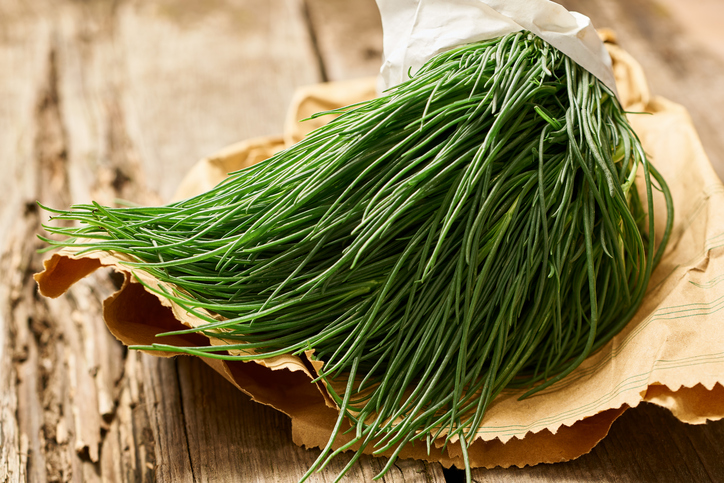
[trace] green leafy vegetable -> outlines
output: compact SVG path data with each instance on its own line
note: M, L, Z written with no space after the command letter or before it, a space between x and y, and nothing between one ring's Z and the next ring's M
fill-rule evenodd
M207 193L163 207L108 208L92 203L57 212L56 220L80 220L81 227L48 227L51 232L68 237L52 245L81 245L90 250L111 250L132 255L138 262L128 264L176 288L163 294L209 323L195 330L226 340L229 346L182 348L155 343L152 348L232 360L249 360L312 349L325 364L322 375L341 410L335 433L346 416L352 423L355 442L378 451L399 450L412 441L459 437L469 475L466 447L474 440L489 404L504 388L530 388L526 396L560 380L621 329L640 306L651 272L663 253L672 225L673 209L668 187L647 159L616 98L600 81L542 40L523 32L446 51L430 60L412 79L373 100L335 111L340 116L289 149L238 173ZM663 240L654 246L653 182L664 194L668 211ZM310 472L341 450L332 451L333 437ZM644 195L634 185L638 175Z

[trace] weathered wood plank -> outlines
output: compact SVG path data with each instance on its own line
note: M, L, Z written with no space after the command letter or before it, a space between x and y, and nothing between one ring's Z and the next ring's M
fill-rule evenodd
M155 481L155 444L146 406L146 400L142 380L142 353L130 353L125 361L123 377L116 411L109 426L108 432L105 436L101 450L100 472L104 480L110 482L121 482L134 481L148 483Z
M214 478L224 481L239 481L281 483L299 480L320 454L320 449L308 450L295 446L291 439L291 422L288 417L268 407L252 402L249 397L238 391L232 390L229 383L198 360L183 357L177 359L189 448L195 480L205 481ZM379 482L444 482L441 466L411 460L400 460ZM364 456L346 475L342 481L349 482L370 481L385 465L387 459ZM324 471L312 475L310 482L331 483L353 456L349 452L334 459ZM209 418L211 412L219 416ZM218 470L219 466L224 468L223 473Z
M20 237L26 233L23 211L35 188L35 174L24 166L32 165L35 130L35 110L38 93L44 83L49 38L47 24L21 1L3 0L0 4L0 71L15 73L0 81L0 159L5 175L0 177L0 190L3 194L3 202L0 206L0 265L2 269L0 280L0 481L24 481L35 476L42 478L44 474L39 467L28 465L28 454L38 455L38 438L29 437L27 430L33 428L32 434L40 431L40 412L31 411L38 407L37 402L32 408L19 405L24 393L35 394L35 379L29 381L24 370L17 363L28 358L37 358L37 350L24 342L30 338L26 321L29 316L27 304L18 304L23 295L23 279L27 253L22 248L24 240Z
M3 202L0 206L0 249L5 250L12 232L11 227L22 214L22 207L35 190L35 172L25 168L32 163L34 147L36 108L38 93L46 79L47 58L50 38L48 22L24 2L20 0L1 0L0 5L0 70L13 75L4 75L0 87L0 161L4 175L0 177L0 192L3 196Z
M194 31L195 14L185 18L183 9L194 6L177 2L158 2L158 10L148 13L149 5L96 2L81 4L59 2L41 20L49 25L52 39L43 53L43 74L26 109L36 133L29 151L35 170L18 170L22 176L32 175L25 198L59 206L95 199L108 205L118 196L144 204L160 199L146 188L146 179L157 190L170 192L185 169L168 156L162 176L148 176L149 168L163 164L162 156L143 159L144 143L156 149L164 144L148 133L166 136L185 154L197 149L204 154L238 138L258 134L255 129L279 130L294 86L319 80L317 64L305 58L310 50L300 2L281 2L263 7L253 4L256 23L260 8L266 22L257 23L252 44L274 39L265 49L236 48L234 38L218 36L213 22ZM13 438L13 456L29 446L31 461L13 472L29 471L35 481L151 480L172 481L195 479L187 446L179 379L173 361L142 358L142 372L135 356L127 359L121 381L124 352L96 322L101 321L99 301L110 293L111 282L105 273L77 285L63 298L49 302L35 297L29 274L39 269L40 257L32 254L37 245L22 242L33 238L43 217L35 210L15 216L22 222L8 255L21 259L14 271L18 285L14 313L13 342L21 341L25 359L17 366L22 379L10 394L19 394L21 443ZM168 49L172 55L182 39L198 47L204 40L212 46L220 42L231 49L205 71L194 72L192 64L200 61L213 64L213 58L200 50L188 61L156 66L158 55L149 55L148 48ZM173 121L178 115L211 127L213 145L208 149L194 136L176 137ZM227 104L250 105L251 109L232 109L232 119L217 118L217 110L194 105L206 94L212 97L225 94L237 95ZM181 93L164 98L169 85L186 86L191 105L182 107L184 116L174 110ZM268 408L259 408L247 400L246 404L286 423L286 444L308 459L315 456L291 444L287 419ZM228 81L220 74L246 64L255 66L240 75L249 88L238 90L239 78ZM138 32L160 24L163 41L154 37L141 46ZM153 75L133 86L134 62ZM381 468L378 460L360 465L358 470L373 475ZM223 464L214 466L210 478L223 478L229 471ZM204 417L214 422L227 417L212 408ZM268 429L257 420L243 427L254 432ZM160 13L179 23L170 27L154 16ZM149 122L148 97L159 106ZM237 393L226 383L215 388L222 394ZM254 84L267 76L274 81L260 88ZM209 75L225 85L224 89L208 83ZM8 407L13 414L19 405L10 397ZM186 154L187 165L201 155ZM9 371L6 386L13 385L14 374ZM179 77L192 78L187 84L175 82ZM421 465L402 463L414 471ZM281 72L277 63L290 64ZM161 82L152 82L160 71ZM10 120L22 118L14 113Z
M124 102L125 122L130 140L143 161L148 184L167 201L192 164L225 146L249 137L279 134L295 86L316 83L321 79L305 24L302 0L277 0L261 2L246 0L221 0L210 2L197 2L185 0L153 0L121 3L118 8L117 40L124 57L116 67L124 66Z
M180 385L174 359L159 359L144 355L143 362L143 368L144 388L151 428L153 432L157 464L155 469L157 481L182 482L192 482L196 481L189 456L188 434L184 419Z
M2 388L2 394L14 393L8 399L16 403L17 427L2 427L3 439L14 435L14 440L3 440L3 452L25 453L22 468L17 468L10 458L4 460L0 472L4 478L14 480L26 477L35 481L50 479L71 479L74 465L78 481L84 464L78 461L74 450L73 417L68 388L70 381L63 343L57 337L59 330L57 321L48 316L48 305L35 299L32 279L28 277L39 265L39 257L34 253L38 245L34 239L39 227L38 211L33 202L43 192L51 203L60 200L67 191L55 188L64 181L64 142L62 132L58 127L58 111L55 62L46 18L16 2L3 2L3 53L18 61L23 56L30 69L11 64L3 66L3 71L25 74L26 79L9 76L10 80L3 84L3 94L10 91L8 102L10 117L3 120L3 135L4 165L11 176L2 176L2 188L6 203L2 212L2 243L0 249L4 269L2 288L2 380L15 382L14 387ZM8 351L12 354L13 365L8 366ZM10 409L6 405L3 397L3 412Z
M4 270L0 284L2 349L0 372L3 422L0 467L0 481L97 481L101 479L99 461L103 434L115 411L116 384L123 371L123 349L102 325L100 301L112 292L114 285L107 275L99 274L75 286L66 297L53 301L37 298L31 274L40 269L43 256L35 252L41 245L35 237L48 215L40 214L34 202L40 200L52 206L65 206L74 201L88 201L89 177L78 176L78 172L92 175L93 171L72 157L70 146L76 139L65 118L65 109L75 107L74 98L65 95L65 60L80 37L73 29L73 13L79 13L78 6L62 2L13 2L6 0L0 3L0 61L3 72L13 72L0 83L0 125L0 148L7 175L0 178L4 201L0 215L0 249ZM17 417L14 426L5 415Z
M382 54L382 28L379 12L373 0L367 0L351 2L342 2L335 0L306 0L316 46L324 68L324 72L328 80L336 81L376 75L380 69Z
M292 446L286 416L251 402L195 359L159 360L125 352L100 324L100 300L114 287L105 273L77 286L67 298L50 303L36 298L28 275L40 267L33 238L44 218L28 203L36 199L58 206L93 198L109 204L116 196L145 204L167 199L191 163L224 145L252 135L278 133L294 86L321 79L301 0L266 2L227 0L199 3L182 0L66 2L0 0L0 70L14 73L0 81L0 158L7 175L0 178L5 203L0 208L0 302L0 480L139 481L193 479L291 481L319 454ZM721 423L692 428L676 422L667 412L644 407L627 412L593 453L568 464L513 470L475 471L477 481L552 479L567 481L607 480L643 481L666 478L715 479L724 472L720 450L724 427ZM582 2L571 0L565 3L591 15L597 24L615 26L623 45L645 64L654 91L683 103L692 111L712 160L723 159L715 127L720 119L712 106L721 106L721 65L713 57L697 52L674 19L651 21L652 1ZM308 0L306 4L326 76L336 80L377 72L380 40L372 0L343 6L330 0ZM439 466L400 461L384 481L445 481ZM381 460L367 458L350 473L347 481L366 481L381 468ZM337 466L315 477L328 482ZM623 14L634 11L635 20Z

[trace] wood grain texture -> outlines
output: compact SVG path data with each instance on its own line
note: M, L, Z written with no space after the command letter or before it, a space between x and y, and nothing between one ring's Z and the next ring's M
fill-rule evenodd
M5 272L0 290L10 292L2 301L4 347L12 350L12 366L7 365L4 351L2 370L3 380L16 379L14 387L1 389L5 400L16 401L17 428L2 427L3 452L20 454L20 469L14 468L10 457L0 465L0 479L13 481L101 481L102 444L116 413L125 350L106 330L101 317L101 301L117 288L107 273L98 273L74 286L65 296L56 300L41 299L37 295L31 275L40 269L43 256L35 252L43 245L36 238L48 216L35 206L35 199L54 207L88 200L92 187L103 187L109 198L137 194L137 189L123 190L110 179L96 178L95 160L107 151L103 137L89 138L94 155L78 156L72 148L79 146L82 133L95 129L85 117L73 115L76 110L88 108L87 98L104 100L97 92L105 90L105 85L92 85L83 75L75 79L67 67L85 44L78 20L89 12L78 6L62 2L39 2L21 7L5 1L2 8L13 12L10 38L5 30L3 49L16 49L33 71L15 66L3 66L3 72L15 72L22 77L4 76L0 89L12 88L14 79L30 92L16 91L13 100L27 99L7 120L4 135L17 133L17 139L2 139L3 148L14 148L3 160L3 167L14 176L2 178L5 199L3 221L9 220L0 248ZM107 127L112 121L104 111L99 122ZM7 438L14 433L7 429L16 429L20 437ZM119 474L125 472L121 464L116 466ZM17 33L28 31L27 37Z
M217 477L220 481L236 481L285 483L299 480L320 454L320 450L306 450L295 445L291 440L291 421L285 416L265 406L252 402L249 397L238 391L230 390L228 382L197 359L182 357L177 360L189 449L195 480L206 481ZM391 483L410 482L444 482L442 468L438 465L432 465L412 460L399 460L393 468L379 481ZM370 481L385 465L387 459L363 456L359 464L353 466L342 480L348 483ZM351 458L353 454L344 454L331 462L323 472L313 474L309 481L324 483L331 483ZM219 462L223 462L224 472L218 472Z
M18 363L23 359L36 358L35 346L23 345L19 351L17 343L28 338L27 323L28 305L19 302L28 294L23 289L24 268L27 264L28 253L22 247L24 240L20 237L27 232L24 220L24 206L34 190L34 176L23 168L32 161L36 96L44 80L45 55L48 38L47 28L21 2L2 0L0 4L0 72L16 72L15 76L0 82L0 162L4 172L11 175L0 176L0 190L4 195L0 210L0 292L0 481L26 481L32 476L43 476L41 470L29 475L28 454L38 452L38 438L28 438L28 429L37 434L40 430L40 413L37 403L30 407L19 407L26 393L33 394L35 387L28 387L25 367Z
M168 198L191 163L227 144L248 137L279 132L295 86L321 81L321 67L315 54L306 6L299 0L194 2L161 0L157 1L26 2L1 0L0 11L0 67L18 76L0 78L0 112L3 165L14 176L0 178L7 199L0 212L0 248L6 280L0 285L2 300L0 343L1 425L0 481L249 481L290 481L299 477L319 453L293 446L288 417L254 403L197 360L164 360L125 351L103 327L100 302L116 288L117 281L103 271L77 284L64 297L49 301L37 297L31 275L40 269L41 256L34 251L42 245L34 240L47 216L34 205L36 199L53 207L94 200L111 205L117 197L146 205ZM444 481L440 466L401 460L383 481ZM369 480L383 467L384 461L368 457L355 467L347 481ZM345 462L343 458L309 481L332 481Z
M294 87L325 79L336 80L376 74L381 52L381 30L374 0L208 0L89 0L0 0L0 129L0 194L0 356L0 481L296 481L320 452L293 446L288 417L253 402L195 358L158 359L125 350L103 327L100 303L119 283L105 271L77 284L66 296L50 301L37 297L30 275L41 267L35 237L48 215L36 209L35 199L56 207L94 199L110 205L117 198L150 205L169 198L187 169L198 159L242 138L279 133ZM475 481L720 481L724 479L724 421L693 427L677 422L666 410L646 405L628 411L615 423L609 436L588 455L569 463L518 469L474 470ZM644 65L654 92L684 104L690 111L719 175L724 174L724 142L718 132L724 110L724 60L692 40L691 27L666 14L654 0L567 0L561 3L590 15L597 26L614 26L621 44ZM426 482L461 481L462 472L402 459L382 481ZM385 461L365 456L344 481L370 481ZM330 482L351 455L345 455L309 481Z
M219 0L200 2L189 0L153 0L121 3L117 10L117 38L123 53L122 63L115 64L125 67L125 113L130 140L143 160L149 185L167 200L193 163L225 146L249 137L278 134L295 87L321 81L309 36L301 0L271 0L262 2L245 0Z
M154 434L150 423L143 382L143 369L145 354L130 352L123 363L124 376L119 383L120 390L115 413L112 418L101 448L100 472L104 480L110 482L137 482L150 483L156 481L156 463Z
M362 0L343 2L336 0L306 0L314 39L317 51L323 66L323 71L328 81L336 81L376 75L379 71L382 58L382 28L379 12L374 1Z
M21 56L31 54L26 60L33 70L24 81L27 92L15 91L24 102L17 115L6 121L11 135L17 132L17 139L4 139L13 150L5 159L5 166L13 177L4 176L6 204L3 211L3 221L7 220L1 249L4 271L2 307L3 333L3 380L15 380L15 388L2 388L2 394L15 393L17 427L2 428L3 439L8 435L19 434L19 438L2 442L4 450L21 456L25 467L16 472L9 457L7 463L8 479L94 481L94 463L98 461L102 419L98 409L98 391L104 384L96 385L95 374L98 366L85 348L92 347L96 335L84 332L73 293L61 301L40 300L36 297L31 274L39 268L41 257L35 252L40 245L34 235L40 231L40 213L33 200L43 198L49 203L68 203L74 198L67 177L67 139L61 122L56 52L46 18L31 9L8 2L2 5L6 11L12 11L12 25L4 29L15 40L5 42L5 47L16 48ZM100 314L97 298L94 305L83 308L89 317ZM13 366L7 367L6 351L12 351ZM37 35L24 36L18 33L24 31ZM109 336L100 332L99 340ZM97 286L102 293L103 283Z

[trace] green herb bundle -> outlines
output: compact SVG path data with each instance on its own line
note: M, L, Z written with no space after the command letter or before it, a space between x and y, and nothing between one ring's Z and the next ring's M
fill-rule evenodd
M350 467L365 448L394 452L383 473L407 443L428 444L438 437L459 439L468 471L467 446L471 444L491 401L505 388L529 388L527 395L557 382L615 335L630 320L642 301L652 271L663 253L673 223L672 201L665 182L647 159L616 98L599 80L533 34L523 32L460 47L433 57L411 79L375 99L333 112L341 115L290 148L261 163L236 173L207 193L162 207L107 208L96 204L74 206L70 211L56 211L55 220L79 220L80 227L45 227L65 239L48 243L125 253L137 260L128 267L148 272L172 289L159 292L207 322L205 326L175 333L198 331L226 341L230 345L187 348L156 344L152 348L230 360L250 360L315 349L315 357L325 362L321 376L341 409L333 437L310 472L353 444L361 445ZM654 246L653 183L663 192L668 212L663 241ZM346 417L351 422L354 439L334 452L331 446Z

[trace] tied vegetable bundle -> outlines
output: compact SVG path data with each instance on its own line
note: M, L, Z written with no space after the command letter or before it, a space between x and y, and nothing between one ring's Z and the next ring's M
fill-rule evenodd
M640 305L652 271L663 253L673 222L672 200L665 181L648 161L615 96L598 79L539 38L523 31L460 47L433 57L409 80L376 99L331 112L339 116L297 144L267 160L236 173L207 193L162 207L107 208L94 203L56 212L55 220L79 220L81 227L45 227L67 238L49 244L126 253L138 261L126 265L147 272L162 282L156 291L206 321L206 325L174 333L203 332L229 345L185 348L160 344L142 348L245 361L314 349L314 357L325 363L320 375L341 411L329 443L306 476L340 451L359 445L350 467L365 449L392 453L384 474L407 443L431 445L433 440L459 441L468 471L467 446L472 443L490 403L504 388L528 388L526 396L560 380L622 329ZM667 220L661 241L655 245L653 188L664 193ZM353 441L333 451L333 442L346 418L352 426Z

